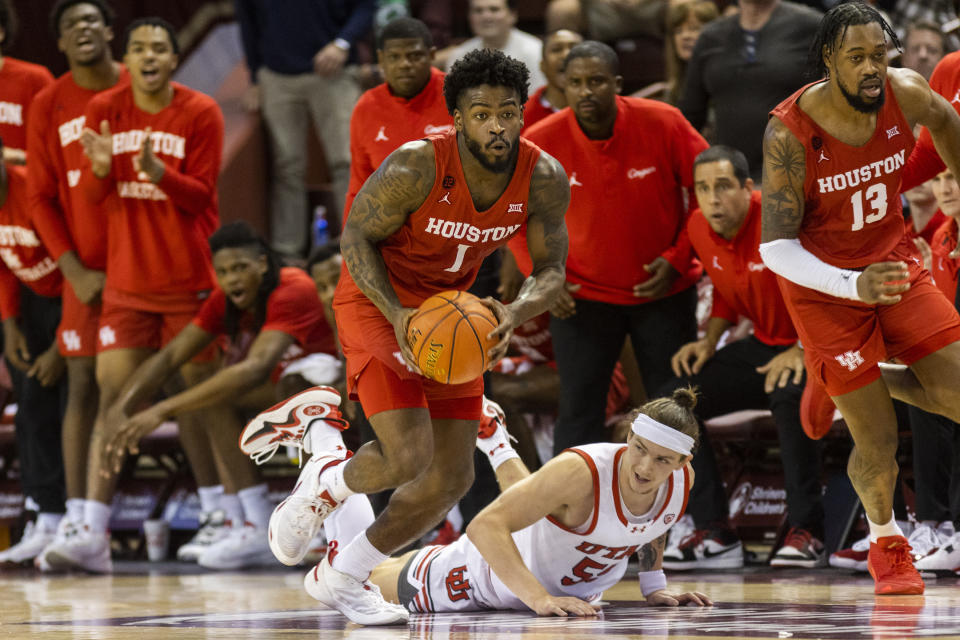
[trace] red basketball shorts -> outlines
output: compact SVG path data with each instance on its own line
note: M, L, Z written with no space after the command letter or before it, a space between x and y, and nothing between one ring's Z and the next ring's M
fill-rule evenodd
M196 310L201 304L197 301L195 310L188 312L178 305L172 312L164 313L135 308L113 299L108 294L104 299L98 334L97 353L118 349L143 349L158 350L166 344L192 321ZM193 358L192 362L209 362L217 358L219 349L215 341Z
M779 285L803 346L808 374L816 377L825 387L831 396L841 395L863 387L881 377L878 362L896 358L907 366L960 339L960 315L933 282L929 274L918 262L911 247L901 242L886 260L908 263L910 288L898 303L891 305L871 305L838 298L803 287L778 277Z
M65 281L62 290L62 316L57 332L58 348L61 355L65 357L94 357L97 352L97 338L102 307L99 301L94 304L88 305L81 302L76 296L71 285Z
M433 419L479 420L481 416L483 377L458 385L442 384L426 378L410 370L404 361L392 326L372 303L352 302L338 305L335 310L339 337L347 365L347 386L349 397L360 402L368 417L387 410L411 408L428 408Z

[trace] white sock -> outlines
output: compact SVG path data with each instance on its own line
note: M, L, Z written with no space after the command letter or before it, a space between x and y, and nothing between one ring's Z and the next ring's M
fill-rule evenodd
M78 524L83 522L84 520L85 499L81 498L72 498L66 500L66 516L70 522Z
M48 513L42 512L37 515L36 525L39 530L45 533L54 533L56 531L61 519L63 518L63 514Z
M874 523L868 516L867 519L870 531L870 543L876 543L880 537L895 536L904 536L901 530L892 514L889 520L886 524L880 524Z
M201 511L208 514L217 510L220 506L219 501L224 492L223 484L211 486L201 487L197 490L201 506Z
M225 513L225 517L232 527L242 527L245 521L244 516L244 510L241 502L237 494L223 494L220 498L220 507Z
M356 493L348 487L344 479L344 472L349 462L345 461L325 470L320 476L321 484L330 494L333 498L339 502L343 502L347 498Z
M375 567L390 557L376 549L369 541L365 533L357 536L334 557L332 564L333 568L362 582L367 580L370 574Z
M111 506L95 500L86 500L84 506L84 514L83 523L94 533L105 533L108 527L111 513Z
M325 419L316 419L308 426L307 435L310 441L309 445L311 454L315 455L319 453L333 453L338 452L345 455L347 451L342 438L341 431L333 427Z
M266 483L263 483L238 491L237 496L242 506L244 514L246 520L255 525L258 529L266 530L268 526L269 520L275 505L270 502L268 496L268 487Z
M334 511L323 522L324 533L330 550L337 553L361 534L372 524L375 518L370 502L366 495L356 494L349 497Z

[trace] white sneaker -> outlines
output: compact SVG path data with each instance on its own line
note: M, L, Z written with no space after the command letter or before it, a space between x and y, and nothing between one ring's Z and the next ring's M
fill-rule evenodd
M230 530L226 520L224 511L219 509L210 513L201 513L199 517L199 528L196 534L186 543L178 548L176 556L179 561L186 562L196 562L202 554L206 550L216 543L226 538Z
M697 529L684 538L676 548L675 552L668 553L664 551L662 565L664 569L675 570L706 569L721 569L742 568L744 564L744 556L742 544L735 531L729 528L716 528L712 529Z
M266 531L257 528L250 523L246 523L242 526L230 528L224 538L206 548L200 555L197 560L198 565L208 569L223 570L231 570L257 566L272 565L276 562L268 544Z
M88 526L83 525L67 535L63 541L51 543L43 552L42 560L37 563L42 569L49 571L63 571L76 568L95 573L112 573L112 560L110 554L110 536L108 532L97 534L91 531Z
M367 581L362 582L331 567L328 559L325 558L304 576L304 587L309 595L329 607L335 609L356 624L367 625L383 625L406 624L409 619L409 612L403 606L386 602L377 586Z
M43 531L31 520L26 525L18 543L0 553L0 564L6 564L17 565L29 563L39 556L48 545L53 542L56 536L55 532Z
M320 476L323 470L332 463L344 459L333 455L319 455L311 458L304 466L293 492L276 507L269 520L268 537L269 546L275 557L283 564L293 566L299 564L310 549L312 541L320 529L325 518L340 505L321 485Z
M919 523L908 538L908 542L911 548L911 554L915 562L933 553L939 549L941 542L937 529L926 523Z
M695 524L692 515L685 514L669 528L667 541L664 551L664 557L676 558L682 555L679 549L680 542L695 531Z
M957 533L943 541L935 552L920 559L915 562L915 567L920 571L943 572L952 572L960 568L960 533Z
M339 392L331 387L321 386L308 389L260 413L246 425L240 436L240 449L258 464L262 464L271 458L281 445L295 446L310 454L309 439L304 436L310 424L317 419L322 419L332 426L342 431L349 426L340 413L339 407L341 400Z

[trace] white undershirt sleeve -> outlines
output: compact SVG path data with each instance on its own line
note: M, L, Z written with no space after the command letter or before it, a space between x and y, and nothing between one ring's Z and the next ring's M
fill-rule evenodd
M764 263L775 273L799 285L819 291L836 297L854 300L860 300L857 290L857 281L861 271L844 269L828 264L804 248L797 238L791 239L779 239L760 244L759 250Z

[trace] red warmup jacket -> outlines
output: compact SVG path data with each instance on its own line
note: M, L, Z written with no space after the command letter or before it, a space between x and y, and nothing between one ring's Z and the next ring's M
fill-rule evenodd
M35 96L45 87L54 81L53 76L46 67L9 57L3 57L0 68L0 137L7 148L22 150L27 150L27 136L26 129Z

